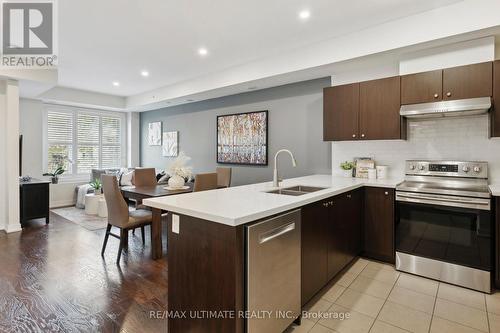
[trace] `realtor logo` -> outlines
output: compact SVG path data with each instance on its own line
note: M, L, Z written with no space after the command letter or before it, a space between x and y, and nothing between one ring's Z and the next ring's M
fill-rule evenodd
M2 65L8 67L20 67L27 68L41 67L45 68L54 66L56 61L54 39L55 34L54 13L55 2L51 1L23 2L14 0L2 2L1 14L3 31L1 36L2 40Z

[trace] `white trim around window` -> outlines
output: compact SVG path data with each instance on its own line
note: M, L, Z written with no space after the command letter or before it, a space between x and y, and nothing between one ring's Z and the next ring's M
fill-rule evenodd
M79 108L77 107L45 104L44 110L43 133L43 173L49 168L49 147L66 148L65 153L71 161L66 160L69 171L60 177L61 182L85 182L90 180L90 169L108 167L124 167L127 163L127 150L126 146L127 124L126 113ZM52 123L51 140L49 140L49 113L53 116ZM91 157L79 164L86 154ZM103 121L105 125L105 134L103 130ZM65 115L71 116L64 120ZM113 160L118 156L119 161ZM59 114L60 119L56 119ZM97 156L92 155L97 152Z

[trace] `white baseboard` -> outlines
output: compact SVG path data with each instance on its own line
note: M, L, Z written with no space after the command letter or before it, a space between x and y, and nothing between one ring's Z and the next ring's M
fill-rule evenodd
M5 231L7 233L9 233L18 232L22 230L22 228L20 224L16 224L18 225L12 225L14 226L8 225Z
M76 203L77 202L73 199L69 199L71 200L65 200L51 201L49 206L50 209L62 207L75 205Z

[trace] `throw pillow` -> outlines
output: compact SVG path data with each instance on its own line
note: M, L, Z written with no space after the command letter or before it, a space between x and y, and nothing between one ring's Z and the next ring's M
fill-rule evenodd
M132 171L126 172L125 172L121 175L120 182L120 186L132 186L132 180L134 173L133 169Z

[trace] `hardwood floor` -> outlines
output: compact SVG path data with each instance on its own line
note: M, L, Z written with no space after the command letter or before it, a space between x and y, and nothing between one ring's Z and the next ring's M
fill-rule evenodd
M146 246L142 245L139 232L134 236L130 234L128 251L122 255L121 267L115 264L119 241L110 237L104 260L100 255L105 229L97 231L89 231L50 212L50 225L45 225L45 219L29 221L28 226L21 232L10 234L0 233L0 332L167 332L167 318L155 319L151 312L160 311L161 316L167 307L167 263L166 258L154 261L150 257L149 227L146 227Z

